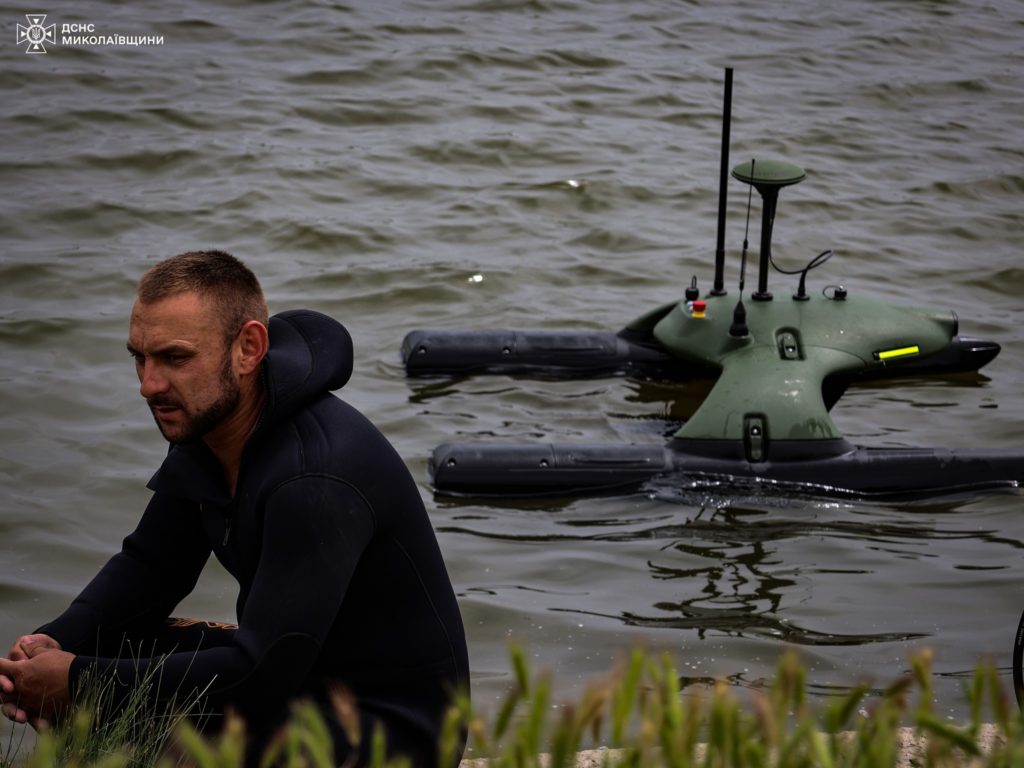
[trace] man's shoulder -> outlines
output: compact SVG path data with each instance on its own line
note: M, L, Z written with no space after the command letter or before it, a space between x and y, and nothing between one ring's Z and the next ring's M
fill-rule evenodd
M363 437L374 435L384 439L380 432L367 417L356 408L332 393L328 392L323 394L295 412L288 419L296 429L304 433L310 430L315 430L329 436L340 435L349 438L357 435Z
M374 424L356 408L330 393L325 394L297 410L268 434L265 440L272 453L276 453L275 461L287 463L289 459L300 463L302 471L315 471L348 472L362 466L366 456L370 455L375 463L389 465L400 459L386 438Z
M325 498L330 495L328 486L343 487L363 501L382 520L396 514L408 521L410 513L424 514L419 490L406 464L384 435L357 409L333 395L324 395L298 410L263 436L260 445L253 455L253 462L246 471L249 487L260 499L298 481L324 483Z

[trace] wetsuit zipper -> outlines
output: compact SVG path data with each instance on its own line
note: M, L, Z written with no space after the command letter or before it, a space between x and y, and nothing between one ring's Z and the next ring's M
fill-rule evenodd
M235 506L233 502L221 507L221 512L223 520L223 525L224 531L221 546L226 547L228 543L231 533ZM199 507L201 514L205 514L206 503L200 503Z
M222 542L222 548L227 546L232 528L232 523L234 514L234 504L232 503L226 506L223 514L224 518L224 534Z

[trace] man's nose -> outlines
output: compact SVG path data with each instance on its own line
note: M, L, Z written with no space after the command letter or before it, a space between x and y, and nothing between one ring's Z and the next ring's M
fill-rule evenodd
M149 398L167 391L168 387L168 380L161 372L158 366L151 361L146 360L139 369L140 387L140 393L145 398Z

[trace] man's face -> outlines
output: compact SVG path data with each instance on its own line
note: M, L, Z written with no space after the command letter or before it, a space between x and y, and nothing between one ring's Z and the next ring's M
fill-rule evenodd
M183 443L200 439L223 422L239 406L240 386L232 367L230 347L221 324L209 302L192 293L182 293L148 304L136 301L131 316L128 348L134 359L141 386L140 392L147 402L162 434L171 443Z

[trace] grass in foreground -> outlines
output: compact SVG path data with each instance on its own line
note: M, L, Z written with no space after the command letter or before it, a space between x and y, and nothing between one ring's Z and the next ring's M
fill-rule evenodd
M937 768L941 766L1024 766L1024 719L1004 691L993 666L979 666L964 690L971 712L969 722L956 726L935 714L932 698L930 653L921 653L912 658L912 672L877 695L865 684L814 707L807 697L806 671L794 654L782 657L770 687L742 703L723 682L705 696L681 695L676 668L668 657L654 658L637 649L611 678L591 685L578 701L552 710L550 676L531 676L522 651L512 649L514 684L490 724L463 697L449 711L439 749L442 766L454 765L462 729L469 730L472 755L489 759L490 768L567 768L575 765L579 749L592 744L608 745L602 762L622 768L805 768L881 768L898 765L900 726L909 725L923 742L909 765ZM80 706L77 715L61 728L39 736L35 750L27 759L27 768L171 768L176 765L203 768L240 768L244 758L244 725L231 719L217 739L203 739L183 715L155 719L141 694L137 706L102 727L95 726L95 706ZM263 764L296 768L327 768L334 765L329 734L317 709L309 704L299 704L289 724L268 751ZM381 737L373 743L371 768L399 768L400 763L387 760ZM1000 736L985 753L977 743L985 721L994 724ZM12 765L9 757L0 759L0 768Z

